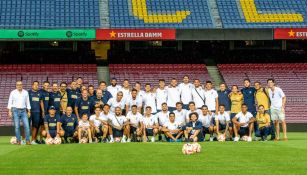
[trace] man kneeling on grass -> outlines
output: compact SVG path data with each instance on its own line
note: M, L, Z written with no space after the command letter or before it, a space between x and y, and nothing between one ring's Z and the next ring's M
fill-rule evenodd
M88 139L90 144L91 142L92 144L92 137L90 128L90 124L88 120L88 115L85 113L83 113L80 121L79 122L78 133L79 143L81 143L81 139Z
M152 113L152 108L149 106L148 105L145 109L145 114L143 118L144 131L143 134L143 142L146 142L150 139L147 137L151 137L151 142L155 142L155 137L158 133L159 127L158 120Z
M108 127L105 127L106 124L107 126L107 122L105 122L103 116L100 116L101 112L101 106L97 105L99 106L95 106L94 110L95 114L90 116L90 119L89 119L91 127L91 133L93 137L93 140L97 143L102 141L102 139L106 138L106 135L108 131Z
M110 121L110 125L112 126L112 130L113 136L114 137L116 142L120 142L125 143L128 134L127 133L128 131L126 126L129 124L125 116L122 115L122 109L119 107L115 107L115 115L114 115L109 119ZM112 143L111 140L110 143Z
M44 126L45 130L42 131L42 135L43 137L49 139L47 138L52 138L54 139L56 137L60 137L59 132L60 134L60 127L59 129L60 121L60 117L56 115L56 111L54 106L50 106L49 110L49 114L44 117Z
M215 133L219 136L218 137L223 134L224 138L230 139L228 140L232 139L232 127L230 125L230 117L228 113L226 112L225 111L225 106L222 104L220 104L219 107L219 112L215 116L215 120L213 121L214 125L214 129ZM229 138L227 138L227 133L230 133L228 134ZM210 140L211 142L211 139Z
M258 112L256 118L259 128L258 132L254 134L257 136L255 137L261 137L262 141L267 141L267 136L270 135L271 131L270 120L270 115L264 111L266 110L265 109L263 105L259 105L258 110Z
M77 115L72 114L72 107L70 106L69 105L66 109L66 113L62 115L60 123L60 136L62 137L63 143L68 143L68 138L72 138L70 140L70 144L71 143L76 140L77 140L78 132L78 120L76 116Z
M179 123L177 122L175 122L175 113L171 112L169 115L169 121L166 122L163 127L162 130L167 138L167 141L172 142L176 142L181 141L180 139L183 133L183 131L182 131Z
M239 134L241 138L244 136L248 136L247 142L248 141L252 141L251 134L252 136L253 127L255 119L251 113L247 111L248 108L246 104L242 104L241 108L241 112L238 113L232 120L232 121L234 125L233 129L234 129L235 136L234 140L235 142L239 141Z
M127 120L129 121L129 125L127 125L127 129L131 132L126 133L128 134L128 137L127 142L130 142L131 140L134 142L138 142L140 141L142 136L143 122L143 116L138 112L138 108L137 105L132 105L131 107L131 111L128 112L126 116Z
M204 137L202 131L202 124L199 120L198 122L198 113L194 112L189 114L189 121L186 125L182 127L183 132L184 130L185 140L186 142L190 141L191 142L200 142L204 140Z

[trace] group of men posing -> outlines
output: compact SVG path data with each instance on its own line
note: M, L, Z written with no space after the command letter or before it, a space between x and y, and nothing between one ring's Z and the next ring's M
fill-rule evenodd
M55 83L43 82L42 89L39 89L39 81L32 82L32 89L28 91L22 90L22 82L18 81L16 85L17 89L11 92L8 106L9 116L14 117L15 130L18 143L21 141L19 127L20 119L24 122L26 137L26 143L30 145L30 139L27 133L27 122L18 110L25 110L31 122L32 130L32 144L43 143L43 138L61 137L64 142L80 141L85 136L89 142L113 142L148 141L155 142L156 138L170 142L187 141L204 141L206 134L210 135L209 140L214 141L222 135L228 140L239 141L243 136L247 136L247 141L252 141L253 132L256 139L266 140L269 134L273 140L279 140L279 126L281 122L284 135L283 139L287 141L285 114L286 97L282 90L275 86L274 79L267 79L267 88L263 87L260 82L255 82L253 88L249 79L244 79L244 87L240 90L235 84L229 90L225 83L221 83L218 92L213 87L212 82L208 81L203 85L197 78L191 84L188 76L183 76L183 83L178 84L176 79L171 80L170 85L166 86L165 80L161 79L157 88L153 88L150 84L145 84L143 90L138 82L131 88L128 80L124 80L122 86L118 85L115 77L111 81L111 85L107 86L106 82L102 81L96 90L93 85L85 86L81 77L72 82L68 88L66 82L60 83L60 87ZM19 97L14 93L18 91L29 99L20 108L14 103ZM38 141L39 129L41 137Z

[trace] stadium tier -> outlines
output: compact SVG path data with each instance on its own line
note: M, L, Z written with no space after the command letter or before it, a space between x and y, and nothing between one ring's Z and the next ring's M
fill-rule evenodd
M0 20L0 27L6 29L18 29L49 28L100 28L99 9L99 4L98 0L48 0L44 1L30 0L2 0L0 3L0 11L1 15Z
M1 87L0 96L0 126L6 125L12 125L12 121L7 116L7 104L9 96L11 90L16 88L16 80L22 80L24 85L24 89L31 90L31 85L33 81L37 81L41 82L49 80L50 83L55 82L59 83L63 81L70 82L78 77L84 77L84 85L94 85L95 87L98 85L97 72L97 68L95 64L48 64L24 64L20 65L0 65L0 89Z
M307 1L303 0L288 0L284 1L276 0L268 0L264 1L260 0L217 0L219 11L220 16L222 20L224 28L264 28L287 27L302 27L307 25L305 18L307 13Z
M253 82L258 81L265 85L268 78L274 78L279 86L283 89L287 97L286 114L288 123L303 123L307 121L307 116L301 114L307 113L307 89L303 88L307 86L307 63L298 63L296 64L223 64L217 65L224 79L228 86L237 85L241 88L243 87L243 79L248 78Z
M188 75L192 79L198 79L202 82L204 82L211 79L208 73L206 66L202 64L110 64L109 67L110 74L110 78L117 78L118 82L123 82L124 79L128 79L132 83L139 82L143 85L146 83L150 83L153 85L157 86L159 82L159 79L164 79L166 82L166 84L169 84L172 78L176 78L180 82L184 75Z
M154 1L138 0L109 0L109 6L110 28L214 28L213 23L211 17L207 0L191 0L187 1L175 0Z
M189 29L234 28L265 28L288 27L306 27L307 25L305 18L307 14L307 1L303 0L265 0L188 0L162 0L153 1L139 0L57 0L51 1L21 0L8 0L4 1L0 1L0 10L1 14L0 21L0 27L4 29L13 29L62 28L168 28Z

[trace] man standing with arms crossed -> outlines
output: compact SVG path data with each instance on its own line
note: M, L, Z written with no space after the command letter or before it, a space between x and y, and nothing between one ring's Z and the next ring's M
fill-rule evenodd
M284 93L281 88L275 86L275 80L273 79L268 79L267 81L269 89L270 90L268 90L271 103L271 108L270 106L271 113L271 117L274 122L276 131L276 136L275 141L278 141L280 133L279 122L281 122L283 131L284 138L284 142L288 140L287 135L287 130L285 118L285 113L286 97Z
M32 123L32 140L31 144L38 144L37 141L37 135L40 125L41 120L40 106L40 102L39 97L40 99L39 86L39 82L37 81L33 81L32 85L32 89L28 91L29 95L29 99L31 107L31 115L30 120Z
M15 129L15 133L17 140L17 144L19 145L21 144L20 125L20 120L22 120L25 131L26 140L26 144L30 146L30 133L29 122L28 118L30 115L31 105L30 107L29 95L27 91L23 89L22 82L17 80L16 85L16 89L11 92L10 94L7 109L8 107L8 115L11 119L13 117Z
M193 85L189 82L189 78L186 74L183 78L183 82L179 84L180 93L181 101L183 104L183 109L184 109L188 110L189 102L193 101L192 100L192 89L194 88Z

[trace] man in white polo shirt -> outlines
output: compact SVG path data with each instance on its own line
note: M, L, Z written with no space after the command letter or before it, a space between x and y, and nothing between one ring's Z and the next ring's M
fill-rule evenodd
M269 90L268 90L271 103L271 108L270 106L271 114L271 119L273 120L275 127L276 132L276 136L275 140L278 141L280 137L280 131L279 122L281 122L283 131L284 137L283 139L286 141L288 140L287 135L287 130L285 118L285 111L286 97L282 89L278 87L275 86L275 80L273 79L268 79L267 81Z
M134 105L138 106L137 107L137 111L140 112L141 112L142 104L142 99L141 97L137 95L137 91L136 89L132 89L131 93L127 99L126 102L126 112L129 113L127 112L131 111L131 107Z
M121 89L119 90L123 92L123 98L127 100L128 96L129 98L130 92L130 86L129 81L130 80L126 79L123 81L123 85Z
M162 111L162 103L166 103L167 101L167 87L165 87L165 81L164 79L160 79L159 82L159 86L155 91L156 95L156 99L157 111L158 112Z
M239 139L238 135L239 136L240 134L240 137L247 136L248 136L248 140L246 141L252 141L251 135L252 135L253 128L255 120L255 119L251 113L249 111L248 113L248 108L246 104L242 104L241 108L241 112L238 113L232 120L233 124L234 124L233 128L235 135L234 141L237 142Z
M218 110L218 95L216 90L212 89L212 83L211 81L207 81L206 83L206 87L205 92L204 91L206 105L208 106L209 111L213 112L217 112Z
M192 90L192 97L195 104L196 108L200 109L204 104L205 106L205 97L204 90L201 86L200 81L199 79L195 79L194 82L194 86Z
M20 121L22 121L25 132L26 140L26 144L30 146L30 133L29 122L28 118L30 117L30 112L31 108L30 104L28 91L24 90L22 85L22 81L17 81L16 84L16 89L11 92L10 94L7 109L8 107L8 116L14 120L15 134L15 135L17 139L17 144L19 145L21 144L20 125Z
M179 126L184 126L186 123L186 119L185 119L187 111L188 110L183 109L183 104L181 102L177 102L176 105L176 110L172 112L176 113L175 114L175 121L181 125Z
M181 101L183 104L183 109L189 110L188 109L188 105L190 101L191 103L192 99L192 92L193 86L190 82L189 84L189 78L186 74L183 78L183 83L180 83L178 87L179 87L180 91Z
M167 103L169 111L172 112L175 110L176 110L176 103L179 102L180 102L180 90L177 86L177 81L174 77L171 81L170 87L167 88Z
M156 100L156 94L152 92L151 84L147 83L145 85L145 91L143 95L143 99L144 109L145 112L145 107L150 106L152 110L152 114L156 115L155 114L157 113Z

